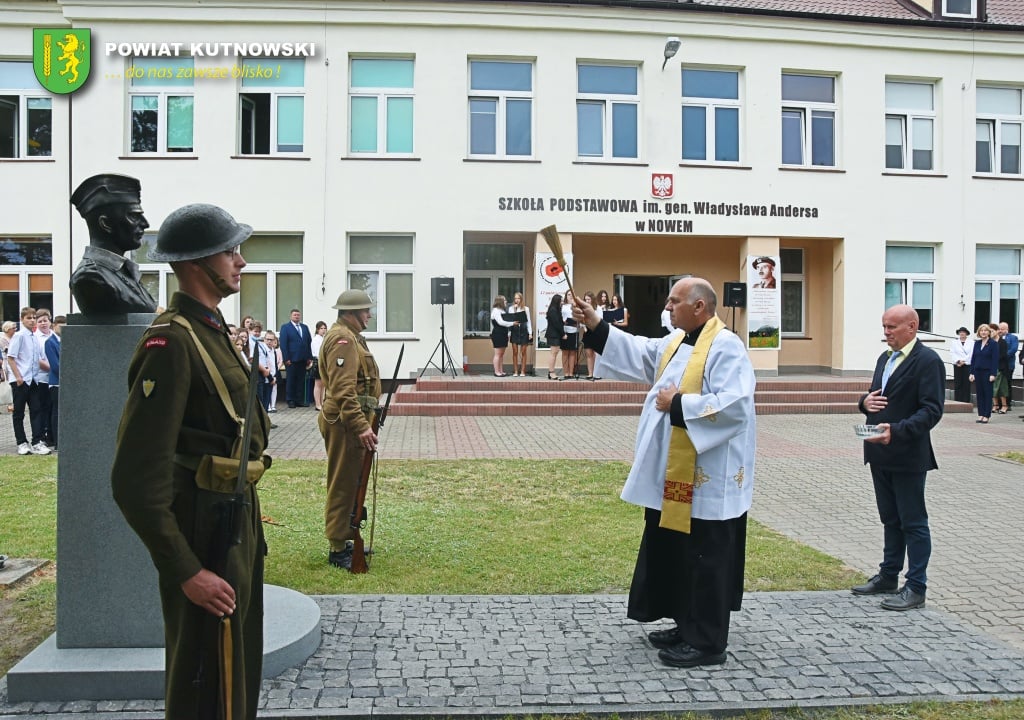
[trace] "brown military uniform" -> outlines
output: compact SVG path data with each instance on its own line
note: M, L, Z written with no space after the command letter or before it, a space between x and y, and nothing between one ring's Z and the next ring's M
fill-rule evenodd
M159 316L141 338L129 367L129 393L119 429L112 475L114 497L128 522L146 546L158 571L166 640L166 717L176 719L215 718L218 709L217 618L190 602L179 585L213 562L208 556L217 522L217 497L197 487L195 469L202 455L230 456L239 431L237 421L229 416L190 334L174 320L175 314L187 319L221 375L237 414L244 418L248 373L226 332L223 316L183 293L174 294L168 311ZM248 484L241 528L242 543L231 548L223 574L236 590L236 608L232 618L234 720L255 718L262 671L263 563L266 552L256 487ZM256 409L249 458L260 458L268 441L269 419L262 407Z
M346 322L346 316L335 322L325 336L319 354L319 367L324 389L323 407L317 421L325 443L327 458L327 498L325 512L325 533L332 551L342 551L354 534L351 527L351 515L358 487L365 450L358 441L358 435L369 429L381 392L379 369L359 329Z

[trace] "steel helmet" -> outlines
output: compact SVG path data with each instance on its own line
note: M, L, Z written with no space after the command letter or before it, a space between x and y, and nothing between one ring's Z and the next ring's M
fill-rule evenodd
M186 205L170 213L163 222L158 233L155 247L149 254L149 260L161 262L172 262L192 260L211 256L217 253L233 249L250 237L253 227L235 221L228 212L217 206L199 203Z
M332 306L334 309L343 310L357 310L370 309L375 303L364 290L350 289L341 293L338 298L336 304Z

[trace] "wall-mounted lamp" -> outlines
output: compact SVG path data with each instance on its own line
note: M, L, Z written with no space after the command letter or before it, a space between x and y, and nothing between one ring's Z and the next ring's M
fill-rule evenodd
M664 59L662 69L664 69L669 59L675 56L681 45L680 37L672 36L667 39L664 49Z

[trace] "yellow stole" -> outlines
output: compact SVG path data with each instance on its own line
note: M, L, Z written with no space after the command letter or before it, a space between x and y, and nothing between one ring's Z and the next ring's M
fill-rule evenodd
M685 533L690 532L697 452L685 428L672 426L670 437L660 527ZM705 324L686 366L679 388L681 394L701 394L704 371L712 342L719 332L725 328L725 324L715 315ZM681 334L669 344L661 357L657 376L660 377L685 337Z

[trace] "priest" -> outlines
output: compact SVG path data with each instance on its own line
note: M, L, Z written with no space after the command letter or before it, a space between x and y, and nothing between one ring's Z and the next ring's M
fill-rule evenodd
M675 330L665 338L651 339L634 336L607 325L589 305L577 299L573 314L593 332L586 333L586 345L601 354L594 372L602 376L652 384L644 403L636 440L634 462L620 497L645 509L645 526L629 595L628 618L646 623L669 618L675 626L650 632L648 638L665 664L685 668L725 663L731 612L740 610L743 588L747 516L752 500L756 438L754 403L755 376L744 344L716 315L717 295L705 279L690 277L675 282L666 304Z

